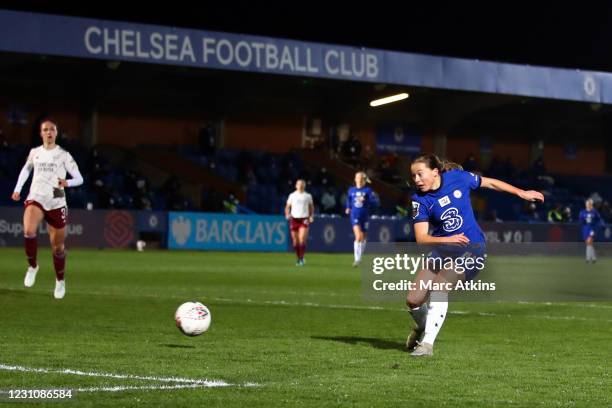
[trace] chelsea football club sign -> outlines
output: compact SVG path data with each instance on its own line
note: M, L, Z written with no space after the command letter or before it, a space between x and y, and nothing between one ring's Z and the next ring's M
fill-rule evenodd
M0 51L118 61L125 61L276 74L327 78L456 90L602 103L612 103L612 77L610 73L530 66L399 52L376 49L299 41L276 38L143 24L4 10L0 10ZM410 152L411 134L400 127L393 127L379 142L382 151Z

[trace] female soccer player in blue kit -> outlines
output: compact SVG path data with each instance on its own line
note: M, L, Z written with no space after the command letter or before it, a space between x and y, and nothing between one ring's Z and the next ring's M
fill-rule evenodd
M377 203L377 199L374 193L370 187L366 187L366 183L370 182L365 172L360 171L355 174L355 186L349 189L346 202L346 214L350 216L351 225L355 236L354 245L354 267L358 266L361 261L361 257L365 250L370 211Z
M593 200L589 198L585 202L585 209L580 211L579 218L580 223L582 226L582 238L586 245L586 263L595 263L597 259L593 243L595 235L595 226L603 226L603 220L597 210L593 208Z
M525 191L497 179L483 177L463 170L459 165L443 161L433 154L427 154L417 157L411 164L412 181L417 191L412 197L412 211L416 241L420 244L448 244L455 259L464 256L467 251L470 256L484 256L485 237L475 219L470 200L470 191L481 187L509 193L529 201L544 201L543 195L536 191ZM460 274L452 270L420 270L415 280L415 289L408 293L407 302L416 324L405 344L415 357L433 355L433 344L446 316L448 305L448 293L421 289L421 282L445 283L444 282L456 283L458 279L465 280L472 280L478 271L472 268ZM426 302L429 296L430 300L429 308ZM429 234L430 224L433 229ZM454 251L451 245L456 245Z

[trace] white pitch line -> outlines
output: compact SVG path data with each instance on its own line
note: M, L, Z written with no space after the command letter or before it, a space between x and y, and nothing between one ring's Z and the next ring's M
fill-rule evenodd
M466 311L456 310L454 311L448 311L448 314L457 315L474 315L486 317L494 317L517 318L544 319L547 320L561 320L566 321L570 320L583 321L610 322L612 322L612 319L596 319L584 317L570 316L562 316L540 315L524 315L502 314L486 312L472 312Z
M204 386L200 384L193 383L193 384L160 385L140 386L117 386L101 387L97 387L77 388L72 390L79 392L117 392L135 390L164 390L187 389L203 388ZM246 387L258 387L261 385L254 383L246 383L241 386ZM226 385L230 386L231 384Z
M579 307L587 308L610 309L612 309L612 305L603 304L597 303L585 303L577 302L573 303L561 302L538 302L522 301L518 301L517 304L532 305L560 306Z
M303 307L326 308L356 310L371 310L394 311L403 311L407 309L393 308L386 308L379 306L365 306L353 305L331 304L322 304L311 302L291 302L283 300L268 301L264 300L241 299L217 298L209 298L209 300L213 301L233 303L246 303L256 305L292 306Z
M285 306L324 308L336 309L359 310L396 311L405 311L405 308L360 305L340 304L330 304L310 302L294 302L282 300L258 300L239 298L207 297L207 300L215 302L226 302L236 304L243 304ZM573 303L561 302L545 302L523 301L514 301L509 304L531 305L580 307L587 308L612 309L612 305L596 303L585 303L577 302ZM108 296L107 292L88 291L79 293L84 295L103 296ZM164 296L175 299L182 299L186 296L180 295ZM140 295L141 297L152 298L159 298L159 295ZM322 292L308 292L311 294L323 294ZM499 304L501 301L491 302L493 304ZM286 295L289 292L281 292ZM455 304L463 303L462 301ZM488 302L482 302L483 304ZM278 294L278 292L273 293ZM329 295L329 293L324 294Z
M131 391L154 390L170 390L185 389L208 388L208 386L194 383L192 384L161 385L132 386L113 386L97 387L75 388L66 388L62 387L61 389L69 390L75 392L93 393L94 392L116 392ZM0 395L4 395L9 394L9 391L0 390Z
M202 387L222 387L236 385L220 380L195 379L176 377L167 377L145 376L126 374L118 374L98 372L87 372L69 369L64 369L60 370L43 368L34 368L12 365L0 364L0 370L8 371L27 372L50 374L56 374L71 375L91 377L99 377L119 379L141 380L150 381L172 383L180 383Z
M79 388L73 389L73 391L80 392L116 392L131 391L154 390L168 390L185 389L189 389L202 388L207 386L199 384L192 384L163 385L137 386L120 386L98 387Z
M308 302L269 301L256 301L248 299L209 298L212 301L238 303L244 303L256 305L271 305L288 306L309 307L337 309L358 310L388 311L399 312L407 312L407 308L388 308L377 306L344 305L340 304L320 304ZM526 316L522 315L520 317L524 317L536 319L540 318L548 320L572 320L591 321L612 322L612 320L606 319L595 319L582 317L570 316L531 315ZM510 318L519 316L508 314L502 314L487 312L473 312L461 310L450 310L448 314L465 315L474 315L486 317L506 317Z

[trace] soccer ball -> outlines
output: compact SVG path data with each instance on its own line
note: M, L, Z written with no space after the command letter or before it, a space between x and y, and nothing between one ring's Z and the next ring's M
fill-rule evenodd
M179 306L175 314L175 320L177 328L184 334L188 336L197 336L207 331L211 323L211 315L209 309L201 303L197 302L186 302Z

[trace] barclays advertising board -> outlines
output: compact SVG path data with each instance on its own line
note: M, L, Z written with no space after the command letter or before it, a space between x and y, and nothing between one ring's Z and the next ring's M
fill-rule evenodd
M281 216L255 216L251 215L181 212L168 212L168 249L202 249L248 251L276 251L283 252L287 250L288 242L288 228L287 221Z

